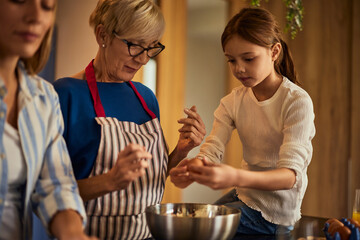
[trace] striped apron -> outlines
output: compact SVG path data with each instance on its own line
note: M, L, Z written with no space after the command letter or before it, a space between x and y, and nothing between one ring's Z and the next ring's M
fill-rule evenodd
M88 217L87 234L97 236L101 239L142 239L151 237L146 221L145 212L146 207L161 202L163 195L165 184L168 160L168 150L159 121L156 116L147 106L143 98L138 92L132 82L128 82L141 103L145 111L151 116L152 120L140 125L133 122L119 121L115 118L105 116L104 108L101 103L94 72L92 62L91 62L85 71L88 85L93 99L95 112L97 116L95 119L101 127L101 139L97 157L93 168L89 177L103 174L109 171L116 162L118 154L126 146L131 143L136 143L140 145L145 146L146 150L152 154L152 159L148 160L149 166L146 170L145 174L129 184L127 188L120 191L115 191L89 201L85 205Z

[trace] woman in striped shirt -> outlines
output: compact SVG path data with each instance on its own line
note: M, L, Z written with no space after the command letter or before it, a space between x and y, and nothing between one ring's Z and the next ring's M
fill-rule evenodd
M51 85L36 75L45 63L48 56L56 6L56 0L0 0L0 239L31 239L32 210L37 214L50 234L60 239L88 239L83 230L86 218L82 201L78 192L65 142L62 136L63 130L63 121L56 92Z

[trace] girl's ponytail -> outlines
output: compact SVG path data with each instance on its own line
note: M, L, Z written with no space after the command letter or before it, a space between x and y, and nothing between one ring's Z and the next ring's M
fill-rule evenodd
M282 47L282 57L278 58L278 59L275 63L275 70L280 74L286 77L291 81L296 84L300 84L297 80L297 76L292 58L291 53L285 41L280 38L280 42Z

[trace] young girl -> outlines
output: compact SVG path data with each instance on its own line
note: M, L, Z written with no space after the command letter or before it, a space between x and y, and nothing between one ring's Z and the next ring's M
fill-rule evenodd
M308 94L298 86L295 71L290 53L286 43L282 40L279 28L273 16L266 10L258 8L247 8L242 10L229 21L221 37L223 49L233 75L241 82L243 86L235 88L231 93L223 98L214 114L215 118L211 132L202 146L197 157L202 159L204 166L186 165L190 160L184 160L170 172L172 182L177 186L183 188L195 181L215 189L223 189L235 186L236 192L232 191L226 196L232 198L230 205L242 209L242 214L237 233L250 234L275 234L280 231L289 232L294 224L301 216L300 209L307 185L307 169L312 156L312 146L311 141L315 134L313 104ZM237 169L224 164L219 164L223 157L225 146L229 140L233 129L237 130L243 146L242 169ZM223 200L216 203L224 204Z
M82 200L78 192L65 142L62 136L64 126L57 95L53 87L48 83L36 75L46 62L49 52L57 0L0 0L0 239L31 239L32 211L36 212L49 233L58 239L88 239L83 230L86 218Z

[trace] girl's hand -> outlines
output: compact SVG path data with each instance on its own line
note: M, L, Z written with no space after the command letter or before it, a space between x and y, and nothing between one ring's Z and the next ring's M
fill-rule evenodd
M197 113L196 106L193 106L189 109L185 109L184 111L188 116L187 118L183 118L178 120L178 124L179 123L184 125L179 129L180 135L177 146L177 150L180 152L185 153L184 155L186 156L188 152L198 145L200 145L203 140L205 135L206 135L206 131L205 126L199 114Z
M188 170L187 165L189 161L188 159L184 159L175 167L171 169L169 173L171 182L173 182L174 185L180 188L185 188L194 182L192 179L190 179Z
M192 180L216 190L219 189L223 189L236 186L235 181L236 183L237 175L238 170L237 169L225 164L218 164L212 163L204 159L202 160L205 166L197 166L193 165L188 167L189 169L189 175Z
M145 170L148 166L147 160L152 158L151 154L144 149L146 148L137 144L129 144L118 154L118 158L115 164L111 170L107 174L109 182L111 185L112 191L124 189L133 181L139 177L145 174Z

